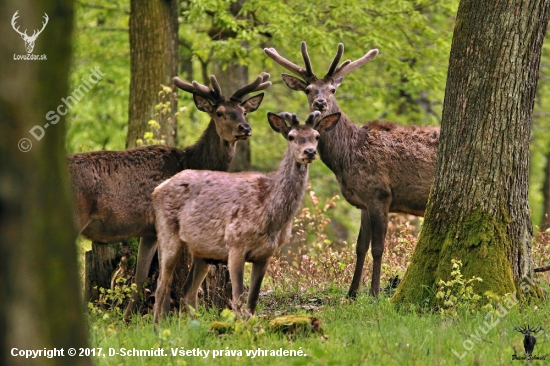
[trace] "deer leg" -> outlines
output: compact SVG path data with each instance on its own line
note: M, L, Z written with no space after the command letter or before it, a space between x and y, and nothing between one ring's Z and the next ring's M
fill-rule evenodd
M361 210L361 223L359 235L357 240L356 249L356 264L354 274L350 288L348 294L348 298L355 299L357 294L361 279L366 256L367 252L369 248L369 244L371 240L371 235L372 231L369 213L365 210Z
M241 311L242 301L242 297L244 290L244 275L245 257L239 252L234 250L229 252L228 261L228 268L231 282L232 286L232 300L231 304L234 311L239 312Z
M384 250L384 244L388 223L388 211L381 208L374 208L378 205L372 205L373 208L369 210L372 227L372 247L371 252L373 260L373 270L371 284L370 295L374 296L378 296L380 291L380 282L382 258Z
M262 281L265 275L268 265L268 260L264 260L262 261L258 261L253 263L251 277L250 288L247 302L249 310L251 315L254 315L256 308L257 304Z
M196 310L197 296L198 290L200 286L207 274L209 269L209 264L200 258L193 258L193 262L189 272L189 274L183 286L183 292L187 305L192 307Z
M140 301L140 296L142 292L143 283L146 281L151 264L153 258L156 250L157 238L155 237L141 237L138 250L135 279L136 287L134 292L124 314L124 319L130 319L131 315Z
M155 294L154 319L154 323L158 324L161 312L166 312L167 307L169 311L169 302L170 286L173 278L173 274L177 264L183 244L176 235L167 242L166 245L159 245L158 250L158 255L160 271L157 287Z

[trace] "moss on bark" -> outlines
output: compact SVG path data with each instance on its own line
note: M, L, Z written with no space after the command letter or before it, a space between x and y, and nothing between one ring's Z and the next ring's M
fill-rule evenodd
M498 295L516 292L516 288L508 255L512 246L506 234L506 222L499 222L493 215L485 213L477 207L461 225L460 233L455 226L443 233L433 225L426 224L423 228L410 266L395 294L392 301L403 304L433 304L435 293L435 289L440 279L449 280L451 269L451 259L460 259L463 264L462 272L465 279L474 276L482 278L483 282L475 284L474 289L477 294L482 295L489 290Z

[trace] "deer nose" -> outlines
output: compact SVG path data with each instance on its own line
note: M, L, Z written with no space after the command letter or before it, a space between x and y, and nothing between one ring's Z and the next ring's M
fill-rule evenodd
M318 99L313 102L314 107L315 107L317 110L322 111L325 109L326 109L327 103L325 99Z
M243 133L245 135L250 135L251 133L251 129L250 125L248 125L240 124L238 127L239 132Z
M304 153L308 158L312 159L316 157L316 150L314 149L306 149L305 148Z

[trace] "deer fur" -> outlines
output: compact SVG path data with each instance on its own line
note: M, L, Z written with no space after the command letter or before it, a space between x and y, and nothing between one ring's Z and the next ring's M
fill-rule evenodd
M268 119L273 129L283 135L288 141L288 147L277 171L269 176L254 172L235 173L189 170L179 173L156 188L152 194L159 242L158 247L160 267L160 277L155 297L155 323L158 321L181 249L185 245L193 255L193 263L183 289L188 306L196 307L198 288L208 270L208 263L221 261L227 262L232 286L232 305L234 310L240 311L243 290L243 275L245 262L253 262L248 307L251 314L255 312L260 288L269 260L278 249L289 240L293 218L303 198L307 183L308 164L315 160L317 144L320 133L331 130L337 123L340 117L339 113L329 115L318 121L319 112L313 112L304 125L299 125L295 115L283 114L279 116L269 113ZM291 126L286 125L285 118L290 121Z
M76 199L76 220L81 234L95 241L106 243L119 241L139 236L140 240L136 269L136 280L137 290L133 295L124 315L128 318L135 307L143 284L147 277L151 263L156 250L156 233L151 195L155 187L182 170L189 169L202 169L227 171L235 153L236 141L248 139L251 134L251 127L246 118L246 113L255 111L263 99L263 92L244 101L240 100L245 94L270 87L271 83L267 81L269 74L263 72L256 80L235 92L228 101L224 98L214 76L211 77L212 89L198 83L188 84L175 77L174 82L179 88L193 93L194 101L198 109L210 114L211 120L203 134L195 144L182 150L174 147L160 146L149 146L120 151L100 151L75 154L68 157L68 164L72 179L73 189Z
M343 196L351 204L361 210L361 225L356 248L357 259L353 278L348 294L352 299L356 296L360 282L366 254L372 241L373 272L372 276L370 294L376 296L380 293L381 266L389 212L404 213L423 216L435 172L436 155L439 143L439 127L400 126L394 123L375 121L359 127L342 112L335 98L335 94L345 75L373 59L378 54L378 50L371 50L363 57L353 62L347 61L336 67L344 51L343 44L339 44L337 54L324 78L319 79L314 75L305 42L302 42L302 54L307 68L302 68L281 57L274 49L264 49L265 53L281 65L302 78L282 74L284 83L291 89L306 92L310 111L320 111L323 116L337 112L342 113L340 121L331 134L321 134L319 149L321 159L335 174Z

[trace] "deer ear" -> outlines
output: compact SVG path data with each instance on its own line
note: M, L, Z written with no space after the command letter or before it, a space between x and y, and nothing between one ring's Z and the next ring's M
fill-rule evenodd
M338 88L340 84L341 84L343 80L343 76L339 77L333 81L332 85L336 88Z
M213 110L213 105L205 98L193 92L193 96L194 102L196 106L199 110L204 112L211 113Z
M274 113L268 112L268 120L273 130L282 134L285 135L288 133L289 128L284 119Z
M286 74L281 74L283 80L288 87L293 90L298 91L304 91L307 86L307 84L303 81L293 76Z
M337 113L331 114L321 119L315 127L316 130L320 133L327 132L333 129L336 125L340 119L342 113L338 112Z
M258 109L263 99L265 93L261 93L257 95L252 97L241 103L241 105L245 110L248 113L253 112Z

